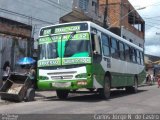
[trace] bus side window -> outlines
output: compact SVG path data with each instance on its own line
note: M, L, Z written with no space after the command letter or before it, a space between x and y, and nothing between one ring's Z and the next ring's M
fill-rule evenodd
M101 37L102 35L101 39L102 37L102 47L103 55L106 56L110 56L110 50L109 37L106 35L105 35L102 33Z
M91 34L91 38L92 46L92 51L96 50L95 49L95 43L94 38L94 34Z
M130 47L130 56L131 62L136 63L136 53L134 48Z
M133 51L132 47L129 47L129 49L130 61L133 62Z
M120 58L122 60L126 59L125 58L124 48L124 44L121 42L119 42L119 46Z
M140 54L139 50L135 50L137 51L137 63L140 64L141 64L140 55Z
M126 43L125 46L125 60L129 62L130 62L130 50L128 45Z
M119 54L118 47L117 40L113 38L111 38L111 56L114 58L118 59L119 58Z
M143 54L144 53L140 52L141 64L142 65L144 65L144 59Z
M135 49L133 49L133 62L136 63L137 63L137 53Z
M100 55L101 54L100 41L100 37L99 37L95 34L91 34L92 44L92 50L94 54L99 54Z

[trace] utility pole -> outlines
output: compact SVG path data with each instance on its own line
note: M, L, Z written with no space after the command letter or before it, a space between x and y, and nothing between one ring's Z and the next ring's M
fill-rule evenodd
M104 15L103 26L104 28L108 28L107 21L108 23L107 19L108 13L108 0L106 0L105 8L104 11Z
M32 26L33 28L32 23L32 17L30 17L28 18L29 22L30 23L28 23L31 27L30 37L28 39L27 52L27 56L30 57L31 57L31 49L32 45L31 47L32 38Z

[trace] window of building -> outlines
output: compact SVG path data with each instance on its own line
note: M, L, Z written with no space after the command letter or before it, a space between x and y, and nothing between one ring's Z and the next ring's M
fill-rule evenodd
M98 7L97 2L93 1L92 2L92 6L94 7L94 11L96 15L98 12Z
M102 49L104 56L110 56L110 51L109 42L109 38L106 34L105 36L102 32Z
M126 39L126 36L123 36L124 39Z
M111 55L113 58L117 58L118 60L119 56L119 52L118 49L117 40L115 38L111 38Z
M133 40L131 39L128 40L133 43Z
M94 1L92 1L92 6L96 6L96 2Z
M139 15L137 15L135 11L131 12L133 10L130 10L132 9L128 10L128 23L132 26L139 31L144 32L145 28L145 22L143 21Z
M79 7L84 10L87 11L88 9L89 0L79 0Z

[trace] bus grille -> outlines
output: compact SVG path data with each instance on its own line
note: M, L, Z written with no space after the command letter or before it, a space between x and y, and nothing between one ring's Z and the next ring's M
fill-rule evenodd
M62 72L50 72L46 74L50 76L52 80L69 80L73 79L74 76L72 76L78 72L76 71L66 71Z
M69 71L67 72L58 72L46 73L49 75L57 75L70 74L74 74L78 72L76 71Z
M59 80L72 79L73 77L73 75L63 75L59 76L51 76L51 79L54 80Z

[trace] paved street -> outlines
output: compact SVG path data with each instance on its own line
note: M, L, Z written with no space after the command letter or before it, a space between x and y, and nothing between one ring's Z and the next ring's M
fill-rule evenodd
M36 101L32 102L13 103L11 102L1 101L0 104L0 113L12 113L19 114L23 113L28 114L32 113L32 114L36 113L41 114L47 113L45 114L76 114L76 113L80 114L85 113L85 114L90 113L92 114L97 113L159 113L160 111L160 101L159 103L160 97L160 89L158 89L156 85L152 85L154 86L144 86L139 88L139 92L136 94L127 94L125 91L121 90L116 91L112 91L110 100L100 100L96 94L89 94L85 95L81 94L71 94L69 98L65 101L57 99L56 96L55 92L46 91L42 92L37 92Z

